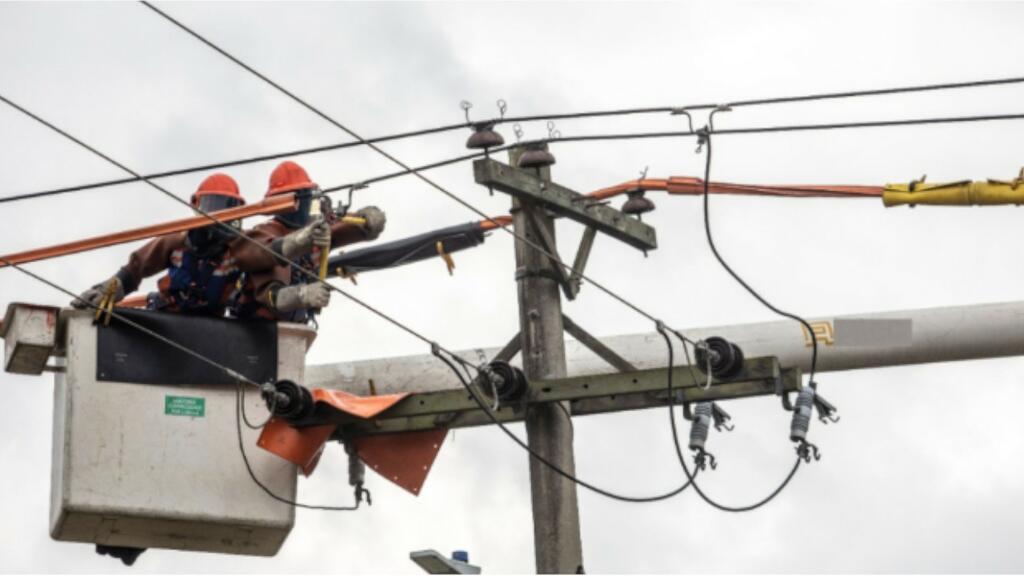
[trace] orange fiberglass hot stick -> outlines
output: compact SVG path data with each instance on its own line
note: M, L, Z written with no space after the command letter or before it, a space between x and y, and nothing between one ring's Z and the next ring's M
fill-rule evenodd
M6 255L1 257L5 262L0 262L0 268L5 267L8 263L21 264L49 259L111 246L204 227L211 225L210 218L223 222L261 215L272 215L295 210L296 202L294 195L274 197L255 204L237 207L212 213L209 218L205 216L196 216L110 234L102 235L67 243Z

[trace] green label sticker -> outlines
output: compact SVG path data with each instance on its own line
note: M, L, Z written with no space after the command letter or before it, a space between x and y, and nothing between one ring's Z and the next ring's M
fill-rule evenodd
M205 399L197 397L165 396L165 415L185 416L194 417L205 417Z

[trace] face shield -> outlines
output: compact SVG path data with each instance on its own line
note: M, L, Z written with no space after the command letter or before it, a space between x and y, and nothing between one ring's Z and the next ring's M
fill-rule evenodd
M195 229L188 232L188 243L198 255L204 256L221 253L228 243L236 236L219 224L212 224L201 228ZM243 205L243 201L239 198L216 194L204 194L198 198L198 203L195 207L197 213L209 214ZM241 220L236 220L222 222L234 230L241 230Z
M320 202L315 200L313 195L319 191L317 188L310 188L296 191L297 207L296 211L275 216L276 219L286 225L288 228L295 229L301 228L312 222L315 217L320 214Z

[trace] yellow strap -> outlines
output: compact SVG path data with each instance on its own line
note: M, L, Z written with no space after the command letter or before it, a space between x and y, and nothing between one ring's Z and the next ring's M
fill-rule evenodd
M104 294L97 307L94 317L94 321L98 322L105 312L108 314L104 320L104 325L109 325L110 315L113 309L116 279L111 279L106 285L104 289Z
M359 226L366 226L366 219L361 217L355 216L345 216L341 218L342 223L351 224Z
M445 262L450 276L452 277L455 264L450 254L446 253L442 241L436 241L436 249L439 255Z
M112 293L107 302L106 314L104 320L104 324L105 326L109 325L111 317L114 307L115 303L113 294Z
M358 285L356 278L356 274L352 273L352 274L348 273L344 268L339 266L335 271L336 275L344 279L349 279L354 285Z

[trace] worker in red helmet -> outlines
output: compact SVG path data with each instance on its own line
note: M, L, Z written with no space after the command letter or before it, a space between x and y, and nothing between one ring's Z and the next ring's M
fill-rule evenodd
M127 264L108 280L95 285L81 294L71 305L80 308L96 306L108 296L118 301L136 289L143 279L164 270L168 273L158 281L158 292L149 294L148 308L173 312L217 316L222 316L233 294L239 290L238 281L244 267L240 268L229 246L238 241L235 234L220 225L212 224L205 227L158 237L132 253ZM234 179L224 173L216 173L204 179L191 198L191 204L203 213L212 213L246 204ZM227 223L232 229L240 230L240 220Z
M330 290L324 283L312 281L309 276L294 269L288 262L293 262L315 274L319 267L318 263L321 251L358 242L377 239L386 225L386 216L379 208L371 206L361 209L353 214L362 218L366 224L356 225L340 221L330 224L319 211L319 187L301 166L289 160L278 165L271 174L266 198L294 192L298 205L295 211L277 215L271 220L257 226L249 232L249 236L269 247L274 256L256 246L238 245L238 256L252 262L262 261L258 271L247 276L248 294L231 313L244 319L252 316L305 323L310 317L310 310L322 308L329 304Z

